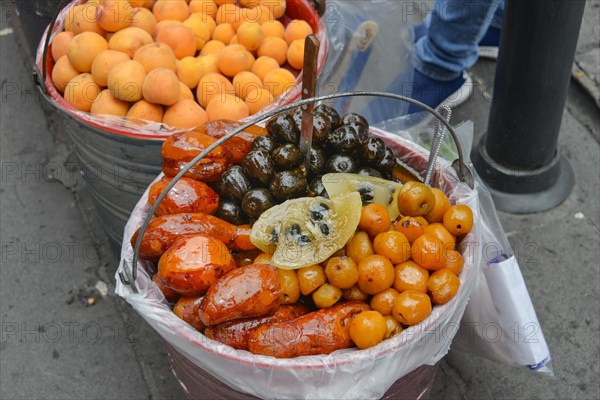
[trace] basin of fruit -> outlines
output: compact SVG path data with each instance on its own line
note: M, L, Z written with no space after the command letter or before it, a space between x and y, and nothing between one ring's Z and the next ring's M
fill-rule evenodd
M60 12L46 48L46 35L41 41L37 56L37 65L44 74L43 85L54 102L70 115L92 126L134 136L166 137L171 131L195 128L209 121L225 118L241 120L299 99L304 53L304 40L308 34L315 34L321 43L317 72L322 68L327 52L327 44L324 25L314 9L304 0L243 0L239 2L203 0L93 0L87 1L75 0Z
M476 278L479 255L475 250L479 233L477 194L454 176L448 162L440 161L434 171L431 188L417 180L427 165L428 153L417 145L398 136L369 127L368 122L355 112L340 116L334 109L322 104L314 109L311 161L306 165L299 149L301 110L280 114L268 120L264 128L255 125L217 147L179 179L158 206L144 233L139 229L159 195L183 167L217 138L240 123L215 120L199 130L174 134L163 145L163 172L138 203L124 234L132 240L123 246L126 261L131 261L131 250L139 240L138 295L118 281L117 292L128 300L168 342L200 369L236 390L261 397L298 398L348 398L381 397L394 382L423 364L433 365L447 352Z

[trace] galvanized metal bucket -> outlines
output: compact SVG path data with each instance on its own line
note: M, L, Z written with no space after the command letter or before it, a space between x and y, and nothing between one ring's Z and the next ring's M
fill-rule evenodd
M160 124L141 127L115 123L109 120L103 120L77 110L67 103L55 87L50 77L54 64L49 47L52 37L62 30L69 9L86 0L62 0L57 9L53 21L46 30L38 46L34 71L34 79L38 88L44 99L57 109L70 139L81 169L104 228L111 240L118 246L122 243L123 230L131 212L144 191L160 172L162 163L161 150L162 143L173 131L160 130ZM294 6L289 9L288 17L305 19L310 23L323 44L318 57L319 72L322 67L327 53L327 42L323 23L316 12L306 0L287 0ZM295 101L300 98L300 84L288 93L267 109L272 109Z

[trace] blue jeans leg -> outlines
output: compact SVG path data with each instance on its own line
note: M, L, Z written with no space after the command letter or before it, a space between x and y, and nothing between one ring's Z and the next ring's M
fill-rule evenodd
M414 67L420 72L430 78L441 81L448 81L456 78L475 64L479 55L478 44L493 21L496 25L501 17L501 7L504 0L437 0L431 16L427 35L418 40L415 50Z

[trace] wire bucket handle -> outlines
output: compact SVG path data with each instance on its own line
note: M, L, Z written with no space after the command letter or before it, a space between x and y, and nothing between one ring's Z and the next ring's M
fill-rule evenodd
M186 165L171 181L160 194L151 208L142 225L136 241L131 266L128 262L123 262L123 268L118 273L122 283L131 287L134 293L138 292L135 282L137 275L137 263L142 240L148 225L160 203L181 177L191 168L217 147L226 141L249 127L274 116L310 103L345 97L358 96L369 96L389 98L407 102L415 105L428 112L436 118L438 123L448 130L456 146L458 158L452 162L452 167L456 171L458 179L473 189L474 185L473 175L465 162L464 154L455 130L447 120L448 113L443 111L444 116L434 109L419 101L405 96L391 93L371 91L357 91L332 94L303 99L293 103L268 112L232 130L209 146ZM431 165L432 157L429 162Z

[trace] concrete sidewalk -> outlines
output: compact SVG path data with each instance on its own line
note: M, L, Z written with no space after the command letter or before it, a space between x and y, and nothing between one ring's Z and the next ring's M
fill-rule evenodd
M35 92L24 52L3 15L0 25L0 43L1 102L0 117L0 228L1 244L0 295L1 334L0 347L0 399L82 399L180 399L181 391L170 369L162 341L129 306L115 296L113 277L118 256L97 226L96 216L65 137L50 128L57 120L44 112L41 99ZM528 371L512 368L452 350L441 362L431 399L535 398L546 399L600 399L600 296L600 204L599 200L600 129L595 101L578 86L572 85L561 131L560 148L573 165L577 181L574 191L562 205L548 212L522 216L499 214L517 256L552 354L556 379L548 379ZM474 96L454 113L453 121L474 120L477 139L486 128L495 63L482 61L472 71L477 85Z

